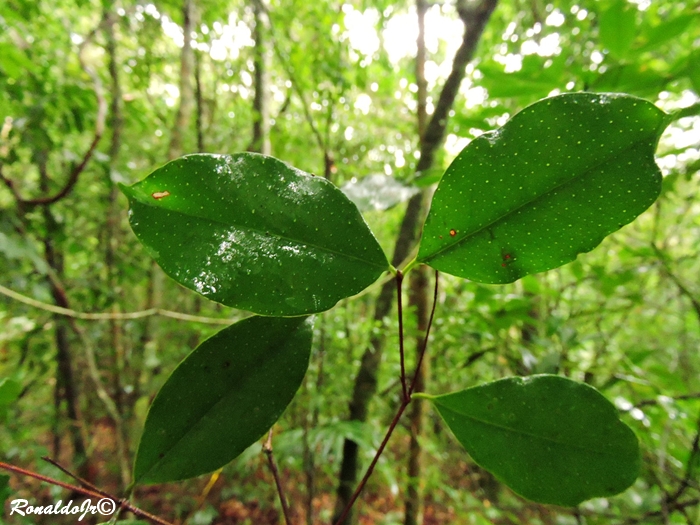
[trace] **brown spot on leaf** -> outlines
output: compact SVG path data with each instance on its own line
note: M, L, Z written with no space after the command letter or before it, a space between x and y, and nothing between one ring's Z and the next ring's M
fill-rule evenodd
M451 229L450 232L450 236L454 237L456 234L457 233L455 229Z
M157 200L161 199L170 195L171 194L167 191L162 191L164 192L156 192L152 193L152 197Z

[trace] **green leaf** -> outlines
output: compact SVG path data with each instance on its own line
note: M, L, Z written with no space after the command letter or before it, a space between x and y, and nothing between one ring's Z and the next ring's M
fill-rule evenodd
M678 37L684 34L688 28L698 17L698 13L685 13L665 21L647 30L643 37L643 44L634 51L638 52L654 51L661 45Z
M224 329L205 341L178 366L158 393L149 411L135 461L134 478L137 484L158 483L186 479L216 470L232 460L262 436L281 415L296 393L307 370L312 338L311 322L305 318L280 318L252 317Z
M614 495L628 488L638 476L641 460L638 441L633 431L619 420L617 410L605 397L592 387L559 376L541 375L524 378L508 378L449 394L434 397L428 396L456 437L478 465L488 470L517 493L535 502L568 506L574 506L587 499Z
M610 7L601 13L599 23L600 39L603 45L614 55L620 58L625 57L632 46L636 35L636 15L637 9L626 0L616 0Z
M291 316L323 311L332 307L339 300L358 293L376 280L389 267L386 257L357 209L340 190L324 179L304 173L276 159L252 153L231 155L191 155L172 161L131 187L122 187L130 202L130 223L135 233L164 271L178 282L214 301L264 315Z
M596 91L618 91L655 98L660 90L674 78L666 71L667 64L662 62L646 61L638 63L613 65L604 72L590 81L591 88Z
M657 141L666 124L664 113L647 101L624 95L579 93L562 95L537 102L514 116L500 130L482 135L470 143L450 165L436 190L425 226L417 260L441 271L483 283L510 283L526 275L558 267L595 248L605 237L633 220L654 202L661 189L661 175L653 156Z
M22 385L18 381L8 378L3 378L0 382L0 406L8 406L15 402L19 397L22 391Z
M521 68L516 72L506 73L502 64L492 61L478 66L483 75L481 83L488 91L489 99L502 98L524 98L532 100L545 96L555 88L563 88L569 78L571 65L566 64L566 55L561 55L550 59L535 54L523 56ZM552 63L545 67L548 62Z

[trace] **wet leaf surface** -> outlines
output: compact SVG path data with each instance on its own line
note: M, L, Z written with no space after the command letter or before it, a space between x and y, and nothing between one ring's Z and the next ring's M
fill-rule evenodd
M133 186L121 188L130 200L130 223L135 233L164 271L179 283L217 302L264 315L300 315L330 309L338 300L358 293L371 284L389 267L386 257L357 209L340 190L324 179L304 173L274 158L250 153L231 155L190 155L170 162Z
M173 372L155 398L149 411L135 461L134 478L137 484L160 483L190 478L213 471L227 464L262 436L281 415L296 393L307 370L312 340L312 327L309 319L300 317L291 318L251 317L222 330L201 344Z
M665 127L665 114L648 101L625 95L579 93L562 95L537 102L517 114L500 129L483 135L471 142L450 165L437 188L424 229L418 260L447 273L485 283L510 283L526 275L558 267L595 248L606 236L632 221L655 201L661 190L661 174L653 158L658 138Z
M574 506L587 499L614 495L628 488L638 476L641 462L638 440L632 430L619 420L616 408L594 388L559 376L540 375L523 378L508 378L453 393L430 398L455 436L475 461L519 494L535 502L568 506Z

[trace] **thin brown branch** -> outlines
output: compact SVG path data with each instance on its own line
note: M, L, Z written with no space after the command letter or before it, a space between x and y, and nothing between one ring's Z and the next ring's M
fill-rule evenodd
M14 473L29 477L81 494L90 498L100 499L107 498L115 502L115 507L128 511L141 518L147 519L161 525L172 525L172 524L133 505L127 500L118 498L101 491L97 492L93 490L63 482L7 463L0 462L0 468Z
M263 451L267 457L269 466L270 469L274 478L286 525L291 525L289 508L284 493L278 469L274 458L272 444L272 429L270 429L266 440L263 446Z
M416 383L416 379L423 361L433 320L436 307L438 292L438 274L436 270L436 276L433 307L426 332L421 354L416 367L416 371L407 394L402 397L402 401L388 429L386 434L366 472L339 518L336 522L336 525L343 523L373 472L375 467L403 414L411 401L411 395ZM399 297L401 293L401 285L402 281L400 271L397 275L397 284L399 288ZM401 319L402 313L399 309L399 323L401 326ZM405 377L402 370L402 383L405 383ZM400 330L400 340L403 339L403 332Z
M57 468L67 475L75 480L79 483L84 487L97 493L101 494L106 497L110 497L110 495L97 487L88 481L82 478L71 472L55 460L47 456L42 456L41 459L49 463Z
M402 295L402 291L403 275L401 271L397 271L396 276L397 300L399 339L400 367L400 377L402 388L402 392L403 400L406 401L410 400L407 384L406 377L404 341L403 318Z
M340 518L336 521L336 525L343 523L373 472L376 465L385 448L406 408L410 404L410 400L403 399L399 408L391 423L383 440L366 472L340 516Z
M20 206L50 205L66 197L72 190L94 153L97 146L101 139L104 132L107 112L107 104L99 75L85 62L83 54L86 47L92 40L97 31L107 20L103 19L98 26L85 39L80 45L78 55L82 70L92 79L94 92L97 100L97 113L95 123L94 135L90 145L79 163L72 169L64 186L55 195L29 199L22 198L13 181L0 174L2 181L10 190Z
M675 401L680 401L689 400L700 399L700 392L687 394L676 396L667 396L667 400L668 399ZM657 398L653 399L649 399L643 400L636 404L635 407L650 406L660 404L661 401Z
M413 378L411 382L408 395L409 395L409 399L416 386L419 374L424 358L427 349L428 341L435 314L438 297L439 279L439 273L436 269L435 274L435 279L433 299L433 303L430 316L426 330L425 336L418 361L416 367Z

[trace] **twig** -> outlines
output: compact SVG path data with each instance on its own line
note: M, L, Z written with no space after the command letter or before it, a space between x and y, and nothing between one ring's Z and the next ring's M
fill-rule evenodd
M101 494L106 497L111 497L109 494L103 491L91 483L84 479L71 472L60 464L55 460L47 456L42 456L41 459L49 463L57 468L67 475L75 480L83 486L97 493Z
M6 296L30 306L44 310L53 313L76 319L97 321L106 320L127 320L138 319L156 315L186 321L198 322L205 324L212 324L229 325L234 321L231 319L223 319L192 315L158 308L152 308L140 311L120 313L90 313L80 312L70 309L42 302L26 296L0 285L0 293Z
M399 324L399 342L400 364L400 377L402 388L403 401L409 401L409 394L407 386L405 364L404 340L403 319L402 296L402 291L403 275L401 271L397 271L396 276L397 298L398 326Z
M339 519L337 520L336 525L343 523L363 489L372 473L392 434L405 410L410 403L410 400L403 399L399 408L391 423L383 440L367 470L361 481L352 496L350 500L344 509Z
M428 340L434 317L438 297L439 273L436 269L435 274L435 279L433 299L433 303L431 312L426 330L425 336L421 350L412 381L411 382L409 390L409 400L415 388L419 373L426 351L428 343Z
M102 499L107 498L115 502L116 507L130 512L139 517L150 520L160 525L172 525L172 524L137 507L136 507L126 500L115 497L101 491L97 492L93 490L70 484L12 465L0 461L0 468L18 474L30 477L75 492L82 494L90 498Z
M72 169L64 186L53 196L30 199L23 199L12 180L0 174L0 179L10 190L20 206L50 205L62 199L69 194L77 182L79 177L92 157L99 142L104 132L107 110L107 103L104 96L102 85L99 75L85 63L83 56L84 49L95 35L97 31L105 22L104 17L96 29L95 27L80 45L78 55L81 66L93 82L95 96L97 100L97 112L94 135L92 140L80 163Z
M700 392L695 392L697 393L693 393L676 396L664 396L668 399L675 401L692 400L696 399L700 399ZM654 405L659 404L660 400L657 398L653 399L649 399L643 400L636 404L635 407L640 407Z
M343 523L373 472L375 467L398 423L401 417L411 401L411 394L415 386L416 378L422 364L435 312L438 294L438 273L436 270L436 278L435 285L434 300L421 354L416 367L416 371L412 382L408 391L408 396L404 397L395 416L392 420L385 436L369 466L366 472L336 523L338 525ZM401 325L401 310L399 310L399 321ZM402 373L402 378L405 383L405 378ZM402 339L402 331L399 338ZM401 292L399 288L399 297Z
M272 429L270 429L266 442L263 445L263 451L267 457L269 466L274 478L277 489L285 520L286 525L291 525L290 515L288 505L284 493L278 469L274 459L272 445Z

